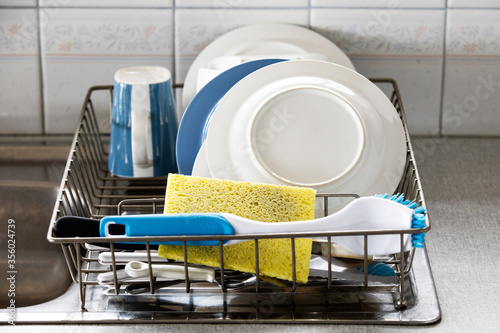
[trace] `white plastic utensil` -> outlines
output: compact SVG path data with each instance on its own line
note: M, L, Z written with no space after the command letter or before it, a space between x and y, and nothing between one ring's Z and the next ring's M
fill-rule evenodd
M114 277L115 275L113 271L102 273L101 273L97 276L97 280L100 285L106 286L110 286L114 284ZM125 272L124 268L120 270L116 270L116 274L117 282L120 283L133 279Z
M176 280L181 280L185 279L185 270L184 266L169 264L166 265L158 264L151 265L153 273L153 276ZM188 271L189 281L202 281L213 282L215 277L215 272L213 268L205 267L193 267L189 266ZM130 276L136 278L145 277L149 275L149 267L146 263L138 261L130 261L125 267L125 272Z
M143 251L136 251L134 252L114 252L114 259L116 264L125 264L132 261L148 261L147 252ZM113 263L112 256L111 252L100 252L98 258L100 264L109 265ZM151 251L151 255L150 258L152 262L168 262L169 260L165 258L158 257L158 251Z

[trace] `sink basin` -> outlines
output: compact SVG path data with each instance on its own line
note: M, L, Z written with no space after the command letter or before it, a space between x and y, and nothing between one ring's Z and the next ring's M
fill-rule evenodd
M5 147L1 147L0 167L0 265L2 269L0 273L0 308L6 308L14 299L16 308L39 304L54 299L67 291L72 281L60 245L48 243L46 237L64 168L64 160L51 156L50 152L55 148L34 147L30 150L17 147L14 151L22 153L18 155L10 153ZM3 283L11 276L16 277L10 283ZM8 261L8 254L15 254L9 258L14 261ZM16 227L9 230L9 224Z
M14 299L16 307L20 307L38 304L56 298L67 290L72 281L68 271L63 253L59 245L49 243L46 238L47 231L58 190L58 185L54 183L40 182L14 182L0 182L0 222L1 226L0 241L2 245L0 249L0 266L8 268L1 271L0 280L5 281L9 276L15 275L15 296L9 297L10 283L2 283L0 289L0 307L4 308L9 305L10 299ZM7 263L8 250L13 248L15 239L15 261ZM7 235L8 223L15 224L14 234Z

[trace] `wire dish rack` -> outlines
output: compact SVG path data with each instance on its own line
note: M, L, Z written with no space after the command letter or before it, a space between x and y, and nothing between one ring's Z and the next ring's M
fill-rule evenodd
M93 237L59 238L54 235L53 227L57 219L64 216L78 216L99 219L107 215L153 213L162 213L166 186L166 177L145 179L114 177L107 169L107 155L109 136L96 116L93 100L94 93L108 93L112 101L113 86L96 86L90 88L84 102L79 125L75 135L48 232L48 241L61 244L73 282L78 286L82 315L90 315L106 322L114 320L169 322L292 322L424 324L438 320L439 312L431 273L425 249L414 249L409 252L402 251L382 260L395 270L397 278L395 283L371 282L368 273L369 259L366 252L369 236L379 234L400 234L401 245L405 234L429 232L430 222L427 214L425 227L421 229L380 231L352 231L293 234L276 234L241 236L114 237ZM361 279L356 281L332 278L331 268L326 278L310 278L307 284L296 282L295 251L295 239L300 238L324 237L331 250L331 236L364 236L365 253L362 265L364 272ZM293 281L271 281L259 278L258 241L267 238L291 238ZM406 167L396 193L404 193L407 199L414 200L421 206L426 206L414 158L398 87L393 79L371 79L374 83L388 87L390 99L399 113L406 133L407 147ZM216 283L189 281L186 241L203 240L219 240L220 267L216 267ZM153 276L152 265L155 260L155 247L150 243L173 240L183 242L184 260L180 265L184 267L185 279L162 284ZM243 274L225 269L223 241L235 238L255 242L256 274ZM149 269L149 274L143 281L123 282L118 279L118 272L124 265L116 259L121 242L142 242L141 250ZM318 199L328 208L328 202L344 196L356 197L356 194L321 194ZM111 283L106 286L100 285L97 276L110 271ZM106 253L111 261L104 264L98 257Z

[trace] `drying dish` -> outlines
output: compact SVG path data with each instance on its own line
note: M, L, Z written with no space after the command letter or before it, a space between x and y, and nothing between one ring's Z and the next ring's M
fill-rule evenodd
M192 176L211 178L211 175L206 156L206 142L204 142L198 152L192 171Z
M221 100L212 117L206 141L206 156L212 177L235 180L312 187L322 193L354 193L365 196L381 193L393 193L401 179L407 154L404 130L398 113L384 93L365 77L343 66L327 62L308 60L292 60L271 65L242 79Z
M228 61L223 57L241 57L241 61L245 61L245 56L252 61L256 57L263 57L281 58L285 55L288 59L302 56L307 57L313 57L322 56L332 62L354 69L353 65L345 53L327 38L309 29L294 25L286 24L260 24L246 26L229 32L216 39L205 48L197 57L190 67L185 79L182 100L184 110L200 88L197 84L199 71L205 69L210 70L210 65L217 61Z
M176 157L179 173L186 175L191 175L194 162L200 148L206 137L209 122L212 114L220 100L234 84L249 74L268 65L283 61L285 61L280 59L265 59L247 62L234 67L221 73L206 85L198 93L193 99L186 110L181 120L177 136L176 147Z

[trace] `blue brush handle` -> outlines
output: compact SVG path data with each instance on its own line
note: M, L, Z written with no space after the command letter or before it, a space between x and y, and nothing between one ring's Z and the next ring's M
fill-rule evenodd
M199 214L193 213L187 214L154 214L138 215L108 216L103 218L100 223L99 230L101 237L129 237L152 236L186 236L235 235L235 231L232 225L220 214L202 213ZM198 241L187 241L185 245L210 246L219 245L219 240L202 240ZM110 235L108 227L112 224L124 225L124 234L116 235ZM166 241L164 242L151 242L152 245L183 245L183 241ZM228 242L225 239L224 243Z

